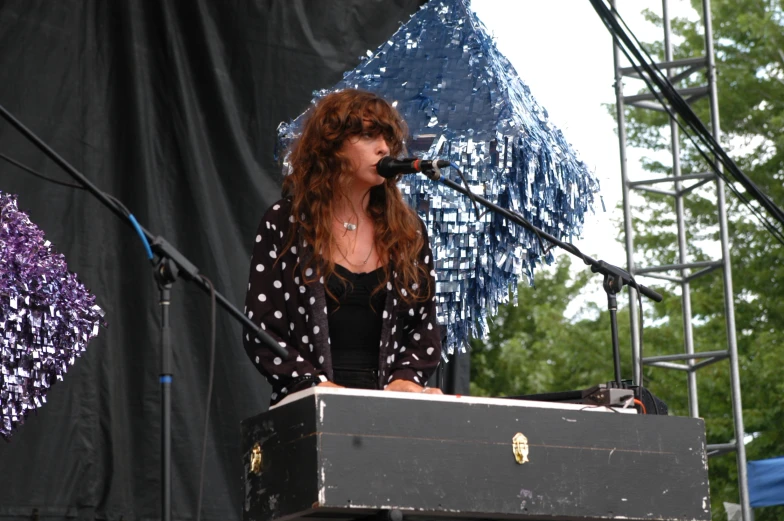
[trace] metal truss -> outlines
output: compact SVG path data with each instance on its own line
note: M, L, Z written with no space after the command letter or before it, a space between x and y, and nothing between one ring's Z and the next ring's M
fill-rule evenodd
M672 165L671 175L632 181L628 178L626 151L625 107L629 106L658 111L666 111L652 93L625 95L623 80L638 77L633 67L622 67L620 63L620 49L614 40L615 85L623 194L625 241L627 256L627 268L630 273L668 281L680 285L682 299L684 343L682 354L646 357L640 362L639 318L635 291L629 287L629 304L631 323L632 350L635 384L641 384L640 365L648 365L686 372L689 395L689 415L699 417L697 385L697 370L721 360L728 360L730 365L730 386L735 436L735 440L727 443L707 445L709 457L735 450L737 457L739 493L744 521L752 521L749 501L743 419L737 349L731 265L730 259L724 182L713 172L681 174L679 131L674 119L670 118ZM631 191L642 191L666 195L672 198L677 224L678 264L641 267L635 265L631 197ZM690 103L707 96L710 104L711 131L718 141L720 134L710 0L703 0L703 16L705 39L705 56L674 60L672 51L671 26L667 0L662 0L665 60L656 64L660 70L665 71L673 84L701 70L705 70L707 83L703 86L679 89L679 94ZM727 345L725 349L695 353L693 335L693 321L690 291L690 282L720 268L723 274ZM721 258L714 261L694 262L689 261L684 213L684 201L698 188L713 182L716 188L716 212L720 234Z

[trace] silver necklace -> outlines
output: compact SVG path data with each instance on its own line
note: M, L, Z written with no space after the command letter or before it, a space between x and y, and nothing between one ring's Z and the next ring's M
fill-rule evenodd
M350 223L352 222L343 221L339 220L335 215L335 220L343 226L346 230L351 231L355 231L357 230L358 224Z
M361 264L357 264L350 261L342 251L336 241L335 245L344 260L353 266L357 266L357 267L366 265L368 263L370 256L371 256L374 249L374 244L372 245L371 246L370 250L366 258Z

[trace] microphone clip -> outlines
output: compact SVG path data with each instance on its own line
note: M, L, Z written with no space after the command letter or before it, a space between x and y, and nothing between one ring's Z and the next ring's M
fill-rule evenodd
M438 181L442 175L440 167L438 165L438 161L421 161L420 173L424 174L425 176L434 181Z

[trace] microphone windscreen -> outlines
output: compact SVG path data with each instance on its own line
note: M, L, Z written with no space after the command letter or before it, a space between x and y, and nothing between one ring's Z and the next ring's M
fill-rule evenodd
M392 178L396 176L400 171L399 166L395 163L399 163L393 157L389 156L385 156L379 160L376 166L377 172L381 177L388 178Z

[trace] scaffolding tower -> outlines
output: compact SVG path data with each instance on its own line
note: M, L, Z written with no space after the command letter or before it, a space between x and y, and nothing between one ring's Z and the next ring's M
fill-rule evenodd
M645 357L640 361L639 321L635 289L629 288L629 301L634 384L642 385L641 364L686 372L687 378L690 417L698 417L697 370L721 360L728 360L730 367L730 387L735 437L733 442L707 445L708 456L713 456L736 451L740 503L744 521L752 521L749 499L735 321L724 182L715 172L681 174L679 135L677 123L670 117L672 168L669 176L630 181L628 177L626 150L625 106L630 106L659 111L666 111L652 93L624 95L624 78L638 77L634 67L621 67L619 42L614 38L613 47L615 74L615 87L623 198L625 241L628 271L634 275L642 275L675 283L681 287L684 348L681 354ZM672 199L677 222L677 240L678 264L638 267L634 259L634 242L630 193L634 190L668 195ZM720 132L710 0L702 0L702 16L705 37L704 56L673 60L668 0L662 0L662 13L664 36L664 61L657 63L658 68L666 73L672 84L704 68L707 82L702 86L678 89L679 94L690 103L708 96L710 108L710 129L718 142ZM690 286L691 281L719 269L723 271L723 282L727 344L726 349L704 352L694 351ZM721 258L713 261L689 262L684 215L684 202L697 188L712 182L716 185L716 212L720 234Z

